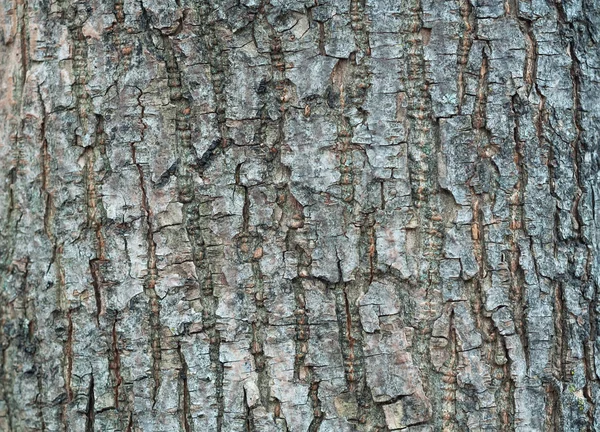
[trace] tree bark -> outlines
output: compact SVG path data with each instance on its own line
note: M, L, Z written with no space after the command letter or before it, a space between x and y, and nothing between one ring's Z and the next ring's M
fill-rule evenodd
M454 0L217 0L66 1L0 0L0 70L0 431L273 431L600 431L599 245L600 5L597 0Z

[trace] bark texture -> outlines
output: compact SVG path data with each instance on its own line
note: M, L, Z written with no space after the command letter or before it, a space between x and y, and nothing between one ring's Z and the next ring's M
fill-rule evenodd
M342 432L347 431L600 431L600 354L599 315L600 215L600 3L596 0L86 0L0 0L0 431Z

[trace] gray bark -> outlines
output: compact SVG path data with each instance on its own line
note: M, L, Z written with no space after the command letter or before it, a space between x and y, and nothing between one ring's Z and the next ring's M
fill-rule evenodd
M600 4L595 0L448 0L140 0L88 1L0 0L0 431L303 431L560 431L600 430L599 276Z

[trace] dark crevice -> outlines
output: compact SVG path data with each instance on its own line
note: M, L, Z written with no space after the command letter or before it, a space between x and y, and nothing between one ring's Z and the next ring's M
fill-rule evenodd
M562 425L562 420L560 398L562 391L557 381L550 382L545 385L545 389L548 396L546 407L544 427L547 432L559 432L563 430Z
M352 335L352 324L347 301L347 296L345 292L345 284L335 284L330 288L335 297L335 306L338 326L339 340L344 362L345 377L348 391L352 392L356 392L356 384L357 378L354 363L355 354L354 353L354 339Z
M89 387L88 400L86 410L86 429L85 427L86 432L94 432L95 427L95 406L94 383L94 377L92 373L90 380Z
M511 100L511 110L514 118L513 139L515 147L514 156L518 179L511 196L509 197L510 219L509 229L511 233L509 259L510 289L509 295L511 300L513 317L516 331L520 338L528 370L530 362L529 354L529 336L527 328L526 304L527 300L523 291L527 285L525 281L525 273L520 264L521 252L519 243L526 223L523 207L525 202L525 189L528 182L524 161L525 155L525 144L520 135L520 117L522 104L519 97L516 93Z
M305 361L306 354L308 353L308 343L310 335L310 328L306 311L305 296L305 291L301 278L295 278L292 282L296 303L296 308L294 313L296 317L295 336L295 351L294 374L294 380L304 381L308 378L303 371L306 370Z
M131 412L129 412L127 428L126 427L126 432L132 432L133 430L133 413Z
M313 418L308 428L308 432L318 432L324 417L324 413L321 409L321 402L318 396L319 387L320 381L312 381L310 385L309 396L313 410Z
M251 432L255 430L253 422L252 414L252 410L250 409L248 400L247 396L247 392L245 388L243 388L243 404L245 412L244 418L245 420L244 422L245 432Z
M96 258L89 260L89 265L90 273L92 277L92 283L94 294L96 306L96 315L95 313L96 324L99 325L100 314L101 315L104 313L103 308L101 292L102 278L101 280L100 269L101 260Z
M116 328L117 324L117 319L116 316L112 326L111 339L111 354L112 358L110 362L109 367L113 376L114 386L113 384L114 398L114 403L116 408L119 409L119 393L120 387L122 383L120 354L118 342L118 336Z
M564 382L568 380L569 376L567 368L568 342L568 321L567 312L565 309L563 289L563 282L559 281L556 285L554 296L555 306L554 304L555 320L555 335L557 343L555 345L555 360L559 363L554 365L556 379L560 382Z
M73 391L71 385L72 374L73 368L73 356L74 358L73 349L73 332L72 311L69 309L67 312L67 340L65 346L66 367L65 376L65 384L67 396L67 402L71 402L73 399Z
M188 366L182 351L180 341L177 346L177 351L181 367L179 374L179 379L181 384L180 393L180 409L182 418L182 422L185 432L191 432L190 421L190 396L188 382Z

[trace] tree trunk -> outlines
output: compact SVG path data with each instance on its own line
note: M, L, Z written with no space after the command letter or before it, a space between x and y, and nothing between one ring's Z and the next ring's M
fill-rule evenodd
M600 4L595 0L544 1L320 0L194 0L88 1L2 0L0 44L0 431L260 431L563 431L600 430L600 358L599 311L600 219Z

